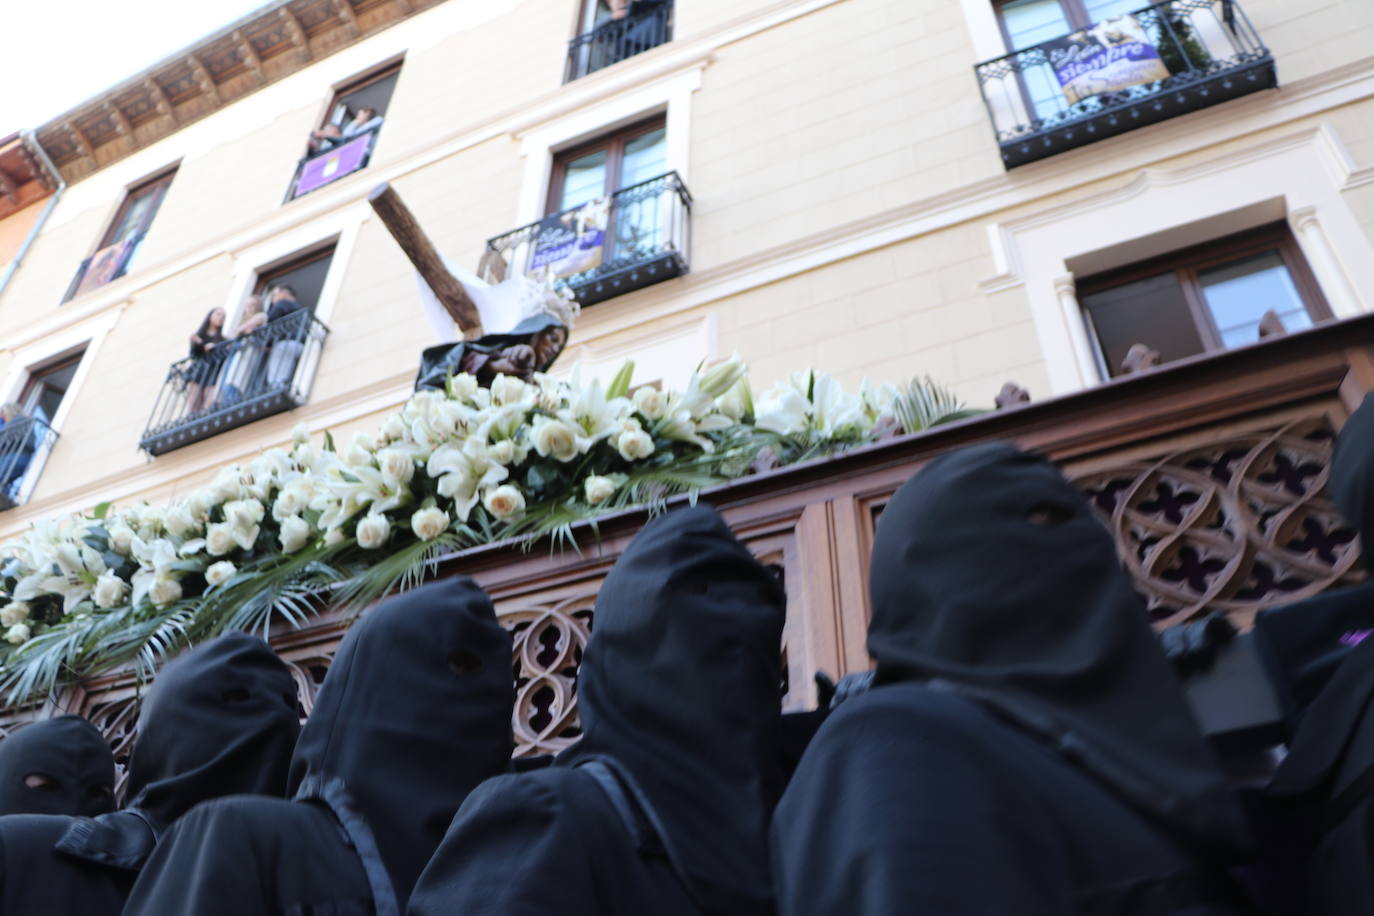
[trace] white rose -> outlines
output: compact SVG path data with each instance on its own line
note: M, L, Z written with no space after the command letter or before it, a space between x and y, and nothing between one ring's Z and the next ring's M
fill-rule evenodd
M208 526L206 533L206 551L213 556L222 556L232 551L237 545L232 526L228 523L214 523Z
M210 510L215 501L213 495L209 491L201 490L193 493L187 499L185 505L187 510L196 521L203 523L208 519Z
M633 402L635 410L650 420L656 420L664 414L667 404L667 399L662 391L647 385L639 388L634 392Z
M6 627L11 627L28 619L30 615L30 608L28 604L17 600L0 608L0 624Z
M415 465L410 455L400 450L387 448L377 453L378 464L382 474L387 483L394 487L399 487L410 482L414 473Z
M310 431L308 427L303 421L294 426L291 432L292 440L295 445L303 445L309 443Z
M506 439L492 444L488 449L487 454L490 460L502 465L510 465L516 458L516 446L512 440Z
M129 555L135 534L131 528L119 522L108 529L109 542L112 549L125 556Z
M298 515L306 506L300 489L289 486L278 494L272 508L272 514L274 519L280 522L287 518Z
M25 642L30 638L31 632L29 626L23 623L16 623L8 628L5 634L6 641L13 645L19 645Z
M655 448L652 438L646 433L642 431L635 432L624 432L616 439L616 446L620 455L627 461L633 461L645 458L653 454Z
M226 503L223 508L226 521L233 527L239 530L246 530L262 521L265 511L263 504L258 499L244 499Z
M227 581L237 573L237 567L230 561L218 561L207 568L204 575L207 583L211 586L217 586Z
M176 601L182 597L182 587L176 579L169 576L159 575L154 580L148 594L154 605L161 607Z
M198 524L187 505L183 504L176 507L167 513L164 520L164 526L167 532L177 538L184 539L196 531Z
M221 503L238 498L242 492L241 471L236 467L222 468L212 481L209 490L213 503Z
M309 541L311 534L310 526L306 521L298 516L291 516L281 520L280 526L279 539L282 549L286 553L293 553L304 547Z
M616 489L615 481L603 476L594 475L587 478L584 484L584 493L589 504L597 505L609 499L614 493Z
M345 535L341 528L335 527L327 530L324 539L324 543L331 546L344 540Z
M483 501L485 507L493 516L499 519L509 518L521 512L525 507L525 500L518 488L506 483L487 492Z
M359 546L365 549L374 549L384 545L390 534L390 521L383 515L368 515L358 523L355 534Z
M381 430L383 437L390 441L394 441L403 439L407 431L407 426L402 417L398 414L392 414L386 420Z
M467 373L459 373L451 378L449 385L450 394L454 399L463 400L470 400L475 396L479 388L477 378Z
M411 519L411 526L416 536L423 540L431 540L439 536L447 529L450 520L447 513L436 507L421 509L414 513Z
M552 457L561 462L572 461L578 455L577 433L570 425L562 421L541 416L534 419L533 442L536 450L542 457Z
M113 572L107 571L99 576L93 590L93 598L96 605L101 608L112 608L121 604L127 589L127 584ZM0 622L3 622L3 612L0 612Z
M498 405L507 405L520 403L526 398L529 387L520 379L504 375L498 375L491 383L490 390L492 402Z

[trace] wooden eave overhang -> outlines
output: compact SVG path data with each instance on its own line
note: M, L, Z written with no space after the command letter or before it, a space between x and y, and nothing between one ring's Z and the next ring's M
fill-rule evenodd
M58 178L43 167L41 157L28 138L17 133L0 140L0 220L52 195L59 185Z
M37 128L36 138L70 184L128 156L280 79L284 78L321 59L439 3L444 0L277 0L77 106Z

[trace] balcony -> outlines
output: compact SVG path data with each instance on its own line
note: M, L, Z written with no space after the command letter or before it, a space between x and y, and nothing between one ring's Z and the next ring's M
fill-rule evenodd
M687 273L691 195L676 172L670 172L602 198L558 213L487 241L486 280L499 281L514 264L529 273L548 271L554 277L555 285L568 288L583 307Z
M139 444L149 455L156 456L255 421L299 406L307 400L328 328L304 309L271 322L251 334L223 343L204 357L189 357L172 364Z
M1277 85L1274 59L1235 0L1175 0L1142 8L1132 14L977 65L975 70L1005 165L1009 169L1144 126Z
M59 436L42 417L18 417L0 428L0 511L10 509L25 503L36 482L39 469Z
M673 0L636 0L628 15L621 19L612 19L570 41L564 82L572 81L668 42L672 37Z
M303 157L298 164L284 201L289 202L367 167L382 124L350 138L343 139L332 147Z

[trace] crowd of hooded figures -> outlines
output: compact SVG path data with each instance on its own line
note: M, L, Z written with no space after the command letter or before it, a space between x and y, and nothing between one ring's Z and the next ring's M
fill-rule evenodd
M70 715L27 726L0 742L0 903L4 914L229 914L475 916L758 914L1374 914L1374 638L1374 590L1362 585L1261 614L1256 632L1275 644L1273 676L1290 703L1288 755L1267 787L1237 792L1203 737L1107 532L1082 496L1049 462L1005 443L951 451L929 463L884 507L872 550L869 649L877 667L812 713L780 713L784 589L705 505L673 511L645 524L605 578L576 685L583 737L555 758L512 762L512 648L486 593L463 577L407 591L369 611L346 635L303 727L293 677L265 641L232 633L190 650L163 668L146 694L128 772L127 805L116 811L111 749L91 725ZM1374 399L1351 417L1337 444L1328 485L1346 518L1374 543Z

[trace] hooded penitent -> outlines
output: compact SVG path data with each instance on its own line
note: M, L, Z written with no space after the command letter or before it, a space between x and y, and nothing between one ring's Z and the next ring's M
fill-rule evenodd
M461 913L482 916L595 914L599 916L663 916L772 914L766 830L783 768L780 729L780 649L785 597L776 579L737 541L713 509L698 507L668 514L646 525L618 560L599 591L592 635L578 674L578 705L585 736L546 769L497 777L475 790L459 812L411 898L411 916Z
M199 807L185 816L151 859L130 896L126 914L160 914L181 910L206 916L293 913L400 916L411 887L459 805L477 782L506 770L511 750L510 720L513 697L510 638L498 624L488 597L468 579L450 579L409 592L370 611L344 639L300 739L290 779L298 799L226 798Z
M33 723L0 740L0 814L52 814L91 817L114 809L113 793L115 765L111 748L96 728L79 716L69 715Z
M770 813L780 791L780 650L786 603L780 583L734 537L715 510L700 505L648 523L613 567L598 595L593 635L579 671L579 707L585 737L558 762L573 766L599 759L616 771L646 812L669 856L701 905L711 912L745 913L768 909L771 900L766 841Z
M93 818L39 817L0 818L0 844L4 858L0 911L81 913L85 916L119 912L130 884L166 829L193 805L228 793L281 794L298 728L294 679L264 640L231 632L191 650L167 665L156 677L141 709L139 732L130 766L128 808Z
M878 684L905 680L937 682L978 701L1055 748L1141 810L1203 842L1241 846L1247 841L1241 814L1146 621L1145 607L1121 568L1111 539L1077 490L1051 464L1003 443L964 449L937 459L899 490L882 514L874 543L871 578L872 618L867 646L878 664Z
M512 749L511 717L514 700L510 637L498 623L490 599L471 579L455 578L408 592L370 611L344 638L301 737L291 764L290 784L297 799L319 799L329 806L349 836L367 872L380 913L390 892L402 910L414 884L465 797L480 781L507 770Z

